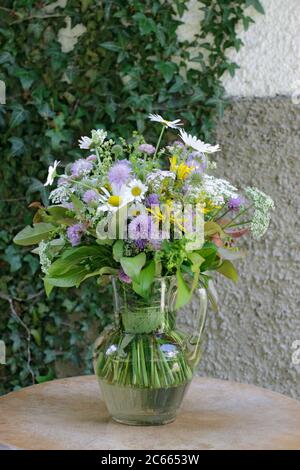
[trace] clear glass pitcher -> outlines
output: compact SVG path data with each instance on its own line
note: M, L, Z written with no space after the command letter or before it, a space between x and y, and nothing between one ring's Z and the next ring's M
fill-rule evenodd
M173 421L201 356L201 336L204 328L207 306L207 297L205 288L200 288L195 291L194 300L189 303L185 309L191 313L188 317L175 309L177 293L177 282L175 276L155 279L151 294L146 300L133 291L131 286L113 277L112 281L115 324L103 332L95 342L94 353L94 367L100 386L104 400L113 419L126 424L143 425L163 424Z

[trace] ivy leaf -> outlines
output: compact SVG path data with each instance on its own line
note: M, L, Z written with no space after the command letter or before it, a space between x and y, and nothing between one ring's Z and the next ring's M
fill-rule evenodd
M159 71L162 75L164 79L167 83L171 81L177 70L177 65L173 63L169 62L159 61L159 62L155 64L154 68Z
M246 7L253 6L259 13L264 14L265 14L265 10L264 10L263 6L259 0L246 0Z
M146 257L145 253L141 253L134 257L122 257L120 260L121 265L124 271L130 278L136 282L139 282L139 277L141 270L145 264L146 262Z
M123 50L122 49L118 44L111 42L107 41L109 42L104 42L99 44L100 46L101 47L107 50L115 52L119 52Z
M31 226L27 226L16 235L13 240L15 244L23 246L34 245L32 244L37 244L41 241L47 239L55 229L56 229L54 225L47 223L38 223Z
M9 128L12 129L16 127L26 120L27 116L28 118L28 113L21 104L17 104L11 107L12 111L11 117L9 123Z
M25 146L24 145L24 141L22 138L16 137L11 137L10 139L9 137L9 142L12 144L11 153L12 156L18 156L23 154Z

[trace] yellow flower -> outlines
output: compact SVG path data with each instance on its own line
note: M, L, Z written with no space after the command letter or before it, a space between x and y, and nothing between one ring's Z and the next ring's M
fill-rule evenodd
M187 178L194 168L194 167L186 165L185 163L179 163L181 164L177 165L177 160L176 156L172 156L170 159L170 170L175 173L178 179L183 180Z

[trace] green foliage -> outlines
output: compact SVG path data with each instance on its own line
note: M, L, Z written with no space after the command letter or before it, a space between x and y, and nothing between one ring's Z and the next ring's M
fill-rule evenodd
M2 276L0 281L1 303L0 337L7 345L7 366L0 366L0 393L31 383L55 377L57 360L70 361L88 371L85 341L89 339L87 333L94 321L102 327L109 320L110 304L106 299L108 294L104 293L93 283L77 291L55 292L47 300L43 291L37 258L25 247L13 246L12 239L17 231L32 221L32 209L24 210L25 205L37 199L47 205L47 191L44 187L47 166L55 159L65 162L80 155L76 142L80 136L99 126L106 128L112 135L117 132L127 138L135 128L144 132L144 117L150 112L158 112L170 118L183 117L191 130L195 130L199 136L207 137L213 131L217 116L222 116L226 103L220 78L226 70L233 75L238 66L227 58L227 50L232 47L239 49L243 44L234 31L241 20L246 30L253 21L244 8L252 6L262 13L263 9L258 0L198 0L205 16L199 25L199 33L193 41L178 41L176 31L187 5L187 0L176 0L169 2L158 0L102 0L69 0L64 9L57 8L49 14L43 7L53 2L49 0L41 3L34 0L1 0L0 11L0 79L6 83L6 104L0 106L0 123L1 157L0 208L2 216L2 228L0 232L0 261ZM58 31L66 27L66 16L71 17L71 28L82 22L86 30L71 52L63 52L58 39ZM49 214L49 223L55 222L59 214ZM188 68L188 61L197 67Z

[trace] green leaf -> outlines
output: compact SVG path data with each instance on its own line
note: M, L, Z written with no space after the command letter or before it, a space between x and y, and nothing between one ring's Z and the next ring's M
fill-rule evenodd
M73 204L75 212L81 213L82 212L85 210L85 206L83 202L76 196L72 192L71 196L71 200Z
M220 273L226 277L236 282L238 281L238 274L233 264L228 260L224 260L220 267L216 270Z
M147 266L142 269L139 277L139 281L137 282L133 282L133 289L140 295L146 298L149 297L151 287L153 283L155 276L155 263L153 259Z
M177 65L171 62L167 62L159 61L160 62L156 63L154 67L161 73L164 79L167 83L171 81L177 70Z
M180 269L177 269L176 278L177 276L177 297L175 307L176 310L181 308L189 302L191 297L191 292L185 282L182 274Z
M107 41L99 44L100 46L101 47L110 51L117 52L123 51L122 50L122 49L118 44L111 42Z
M146 262L146 257L145 253L141 253L134 257L122 257L120 260L121 265L124 271L133 281L138 282L139 282L139 277L141 270L145 264Z
M113 248L113 257L116 262L120 262L120 261L123 256L124 244L123 240L118 240L114 243Z
M15 244L25 246L39 243L41 241L49 238L49 237L56 228L54 225L47 223L38 223L31 226L27 226L16 235L13 240Z
M263 6L259 0L246 0L246 7L252 6L253 7L260 13L263 14L265 14L265 11Z
M18 156L23 154L25 148L23 139L16 137L11 137L10 139L9 137L9 142L12 144L11 153L12 156Z
M9 123L9 128L12 129L16 127L22 123L24 121L25 121L28 116L28 113L21 104L17 104L17 105L12 106L12 112L11 117Z

